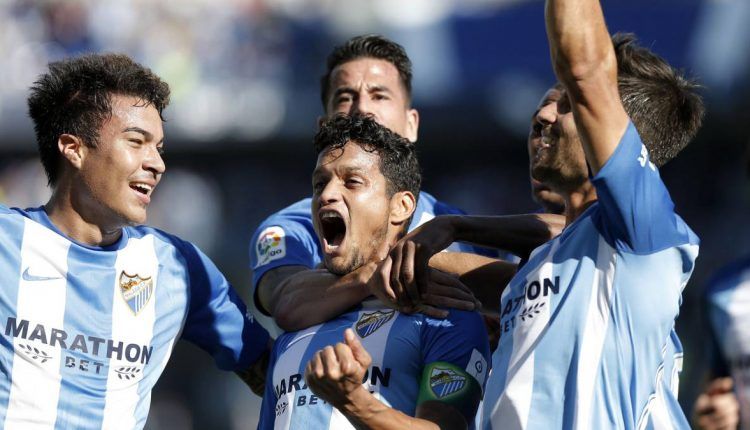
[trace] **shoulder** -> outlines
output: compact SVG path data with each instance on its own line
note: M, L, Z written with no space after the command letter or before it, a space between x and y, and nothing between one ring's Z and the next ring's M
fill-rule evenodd
M419 196L418 209L420 208L424 211L436 215L465 214L464 211L448 203L439 200L429 193L422 191Z
M158 254L166 255L171 250L184 259L188 266L199 261L202 256L201 251L192 243L177 236L157 228L145 225L139 225L141 226L127 227L129 238L138 239L150 237L154 239L154 246L163 250L167 249L167 252Z

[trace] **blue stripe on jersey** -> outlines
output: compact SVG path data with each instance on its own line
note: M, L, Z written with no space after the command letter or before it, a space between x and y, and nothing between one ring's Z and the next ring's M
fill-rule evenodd
M423 371L421 356L423 352L419 334L418 325L414 324L413 320L398 312L388 335L383 354L383 369L398 369L400 373L411 375L419 375L411 384L401 383L380 387L380 392L383 397L387 398L393 408L397 409L410 416L414 416L416 408L415 400L418 396L419 390L419 377Z
M332 344L328 334L330 332L334 332L343 333L344 330L352 325L357 319L358 312L352 312L334 320L323 324L313 337L310 342L300 361L299 374L304 375L305 368L308 363L316 352ZM295 409L295 413L292 418L290 429L297 429L308 428L311 423L315 423L326 422L330 419L332 407L328 403L325 407L317 408L310 408L302 407ZM301 396L309 399L313 392L305 385L305 389L296 391L293 408L297 408ZM338 341L343 341L343 334Z
M158 273L158 288L154 291L155 309L155 318L151 345L164 345L175 341L186 317L187 297L181 286L188 284L188 275L184 265L167 268L160 263ZM139 401L136 407L135 415L138 426L143 426L147 418L150 404L151 391L161 374L161 371L147 373L140 382L138 389ZM155 253L159 262L169 261L174 258L174 244L164 240L168 238L157 235L154 240ZM160 369L166 364L167 356L172 350L174 344L169 348L155 349L150 359L151 365ZM175 308L184 311L175 313Z
M74 428L92 428L101 426L107 388L108 360L91 360L92 353L87 349L91 343L86 341L75 344L72 336L96 337L102 340L101 349L107 349L106 339L112 339L112 324L111 309L113 301L113 288L106 288L115 284L114 268L117 252L93 252L88 249L75 246L70 246L67 258L68 269L67 280L69 285L89 285L91 289L84 289L71 287L67 288L64 318L64 331L69 334L67 341L68 350L61 349L63 356L60 363L61 381L55 428L59 430Z
M14 315L17 302L18 289L21 273L21 259L20 251L22 244L24 225L23 218L3 216L0 220L0 228L8 234L0 235L0 268L6 288L0 288L0 315L7 316ZM5 428L5 422L10 394L12 368L14 357L14 350L13 339L8 333L7 320L0 320L2 324L0 336L0 428ZM7 207L0 205L0 213L7 213Z

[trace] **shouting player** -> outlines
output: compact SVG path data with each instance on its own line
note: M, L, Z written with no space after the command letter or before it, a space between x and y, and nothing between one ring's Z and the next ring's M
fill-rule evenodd
M192 244L158 230L143 226L153 191L164 174L162 112L169 102L169 87L154 74L126 56L109 54L85 56L50 64L48 71L35 82L28 101L41 160L53 191L46 205L25 210L0 206L0 231L2 280L0 300L0 429L56 428L97 428L126 429L143 428L148 413L151 393L179 337L186 338L211 354L220 368L236 371L260 393L267 363L269 336L247 313L245 307L211 261Z
M277 428L336 429L357 427L391 429L440 427L454 429L471 428L488 371L489 346L481 317L477 312L450 310L445 320L434 319L421 314L408 315L386 306L375 298L362 301L353 309L324 323L299 331L282 334L275 342L263 403L259 429ZM315 139L318 161L313 176L313 221L323 253L325 268L334 275L345 276L371 261L380 262L392 244L404 235L416 208L421 179L414 145L368 117L346 115L335 117L323 124ZM438 280L448 276L432 269L430 276ZM367 284L382 283L384 278L373 275ZM363 287L366 292L380 289L376 284Z

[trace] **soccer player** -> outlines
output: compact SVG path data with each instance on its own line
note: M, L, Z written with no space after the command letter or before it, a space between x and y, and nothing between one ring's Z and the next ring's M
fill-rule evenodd
M502 333L484 401L484 428L508 429L689 427L672 390L681 361L680 347L673 328L681 300L681 292L693 270L699 240L674 210L673 204L656 168L671 159L689 142L701 124L703 106L694 86L653 53L635 45L632 37L609 37L598 0L547 0L546 19L553 64L560 84L548 92L534 116L541 140L532 163L532 175L565 197L567 226L560 236L536 249L503 292L500 307ZM394 248L389 258L409 268L415 258L401 258L405 244L417 248L415 273L419 276L429 256L445 242L463 239L486 245L492 229L491 219L448 217L423 225ZM397 276L407 282L417 282L415 276Z
M220 368L237 371L256 391L262 392L269 347L269 334L248 315L244 305L211 261L192 244L158 230L143 226L153 191L164 173L162 113L169 101L169 86L153 73L122 54L87 55L50 64L49 69L34 83L27 103L35 128L40 157L53 192L45 206L27 209L0 207L0 231L2 279L0 290L0 429L90 428L142 429L148 414L151 391L167 363L175 342L182 337L210 353Z
M415 428L471 428L487 375L489 354L487 337L480 314L450 309L447 319L434 319L421 314L403 314L370 297L352 309L321 324L299 331L282 334L275 342L259 425L260 429L306 428L310 429L375 428L392 429ZM414 145L368 117L342 115L325 122L314 139L318 160L313 176L313 222L323 254L325 269L336 275L347 275L370 261L381 261L383 253L405 233L416 208L421 179ZM368 283L384 282L382 276L372 276Z
M278 326L285 330L297 330L320 323L340 314L360 302L370 293L363 287L376 268L375 262L369 262L343 277L317 268L322 260L322 252L314 233L310 209L312 199L306 198L270 216L256 230L251 241L250 254L255 302L260 311L273 317ZM335 48L328 58L326 74L321 78L321 96L326 117L340 113L351 114L370 114L377 121L411 142L416 142L419 122L418 112L411 107L411 62L401 46L380 36L368 35L355 37ZM449 306L467 310L475 309L475 300L467 290L457 283L451 288L425 283L426 302L419 308L433 316L445 316L448 312L436 306ZM463 213L461 211L437 200L429 194L421 191L409 230L438 215ZM548 238L547 226L531 223L528 228L532 234L540 230L541 241L537 240L538 235L515 235L513 244L508 240L506 250L519 254L525 254ZM464 244L451 244L449 250L480 254L484 251Z

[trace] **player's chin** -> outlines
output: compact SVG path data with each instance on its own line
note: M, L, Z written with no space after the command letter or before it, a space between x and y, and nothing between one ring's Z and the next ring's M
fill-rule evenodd
M324 260L326 269L331 273L337 275L342 276L348 274L350 271L350 264L340 257L335 257L325 256Z

